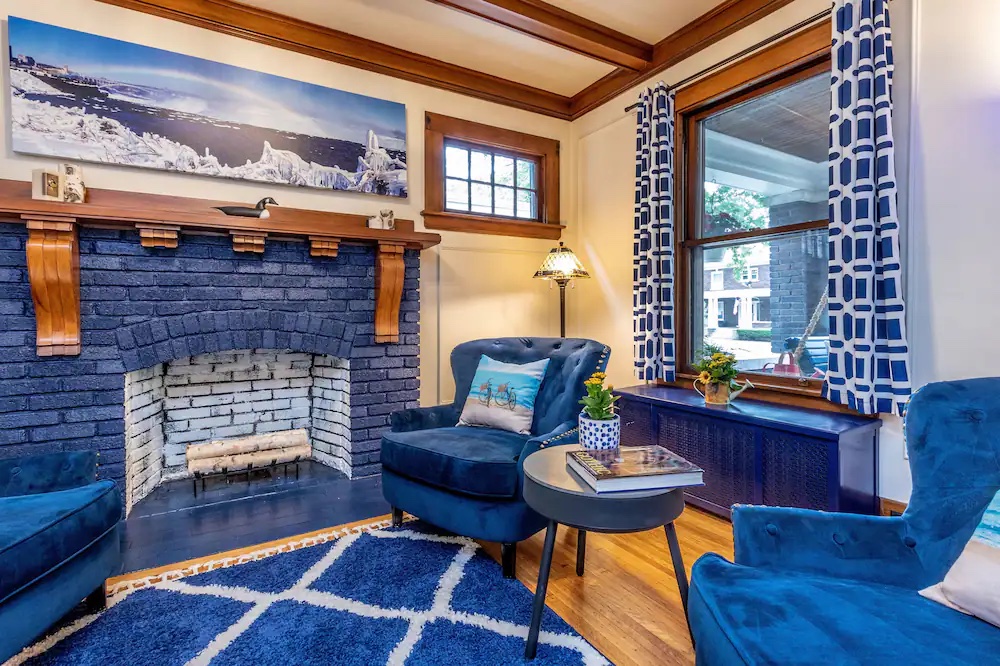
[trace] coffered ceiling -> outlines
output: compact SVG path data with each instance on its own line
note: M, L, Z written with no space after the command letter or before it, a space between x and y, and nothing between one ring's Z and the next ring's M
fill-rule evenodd
M561 118L574 119L647 78L786 5L790 0L239 0L99 0L113 4L330 60Z

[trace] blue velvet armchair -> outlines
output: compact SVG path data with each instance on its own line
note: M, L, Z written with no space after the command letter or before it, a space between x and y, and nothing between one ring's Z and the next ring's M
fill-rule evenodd
M917 591L941 581L968 541L1000 484L1000 377L929 384L911 398L904 423L914 487L910 502L902 517L875 517L780 508L741 506L734 507L735 564L711 553L694 564L689 602L689 618L698 664L705 666L743 664L977 664L1000 663L1000 629L919 596Z
M119 527L122 513L121 497L113 481L96 481L96 452L71 452L0 460L0 663L16 654L83 600L93 607L102 607L105 601L104 581L120 572L121 560Z
M514 578L516 544L542 529L547 521L528 507L522 497L523 459L543 446L577 443L577 420L580 409L578 401L585 393L584 382L592 373L605 370L610 351L605 345L591 340L555 338L504 338L465 342L452 351L451 362L456 388L454 404L406 410L391 415L391 432L383 435L381 449L383 493L393 509L394 522L400 523L403 510L446 530L469 537L502 543L503 576ZM549 362L536 400L531 434L525 435L484 427L457 426L482 354L503 362L523 364L548 358Z

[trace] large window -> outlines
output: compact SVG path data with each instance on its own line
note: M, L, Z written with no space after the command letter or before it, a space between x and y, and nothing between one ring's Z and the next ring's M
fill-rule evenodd
M756 384L818 390L827 367L828 341L826 298L828 267L828 144L830 97L829 61L781 76L756 87L684 112L680 123L685 133L685 179L683 183L683 224L679 263L684 289L679 302L683 330L679 332L680 367L690 369L692 358L707 346L720 347L735 354L742 372Z
M563 227L559 222L559 141L439 115L428 113L426 117L425 146L425 209L422 214L427 228L480 233L558 239Z

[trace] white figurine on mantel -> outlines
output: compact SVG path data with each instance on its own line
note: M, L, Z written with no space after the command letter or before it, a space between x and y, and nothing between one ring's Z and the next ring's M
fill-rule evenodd
M393 230L394 228L394 211L390 209L382 209L378 215L368 218L367 223L368 228L376 229Z

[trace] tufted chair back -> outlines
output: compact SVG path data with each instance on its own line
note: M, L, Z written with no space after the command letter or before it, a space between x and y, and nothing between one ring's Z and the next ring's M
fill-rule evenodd
M914 491L903 517L928 579L920 585L938 582L956 560L978 524L991 500L1000 487L1000 378L983 378L927 384L913 395L906 410L905 431Z
M8 497L60 491L88 484L95 481L98 458L98 453L91 451L75 451L55 454L28 456L17 458L8 458L0 460L0 497Z
M496 338L471 341L459 345L452 351L451 362L456 388L455 406L460 412L470 392L472 381L482 355L507 363L523 364L548 358L549 362L535 404L532 434L536 435L550 432L563 422L575 419L581 410L578 402L586 392L584 382L592 373L605 370L611 350L604 344L589 339L557 338Z

